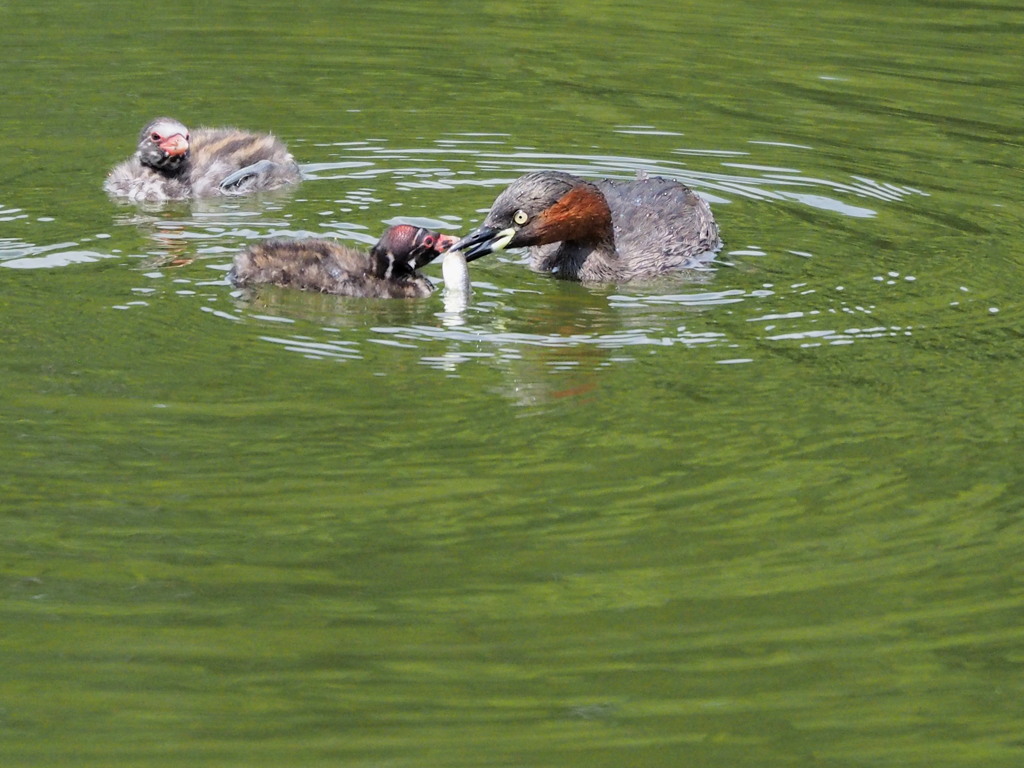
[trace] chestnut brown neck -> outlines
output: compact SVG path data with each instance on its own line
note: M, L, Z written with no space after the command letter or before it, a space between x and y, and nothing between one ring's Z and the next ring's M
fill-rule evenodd
M541 224L542 242L578 242L593 243L614 241L610 209L605 198L597 188L588 183L582 183L572 189L544 212Z

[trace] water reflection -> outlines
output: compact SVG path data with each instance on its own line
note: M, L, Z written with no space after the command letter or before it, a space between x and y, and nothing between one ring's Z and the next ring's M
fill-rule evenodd
M600 370L627 365L674 347L700 352L700 357L722 365L762 361L772 348L838 346L915 336L915 322L892 321L887 293L915 287L916 278L893 271L871 277L867 283L821 287L805 282L725 288L678 279L633 286L596 288L562 283L527 272L525 288L507 288L482 280L473 281L476 301L455 314L445 308L441 293L419 302L361 301L273 289L234 303L227 311L220 300L202 309L236 323L254 325L257 340L309 359L351 362L366 360L369 346L388 348L395 357L455 376L482 365L501 372L505 392L516 402L535 405L548 399L589 392L600 386ZM265 332L268 325L279 326L274 332Z
M452 375L461 375L465 366L487 365L501 372L505 391L515 402L534 405L549 399L581 395L598 387L600 369L632 363L654 350L670 347L722 347L721 361L732 362L742 359L726 331L709 327L704 321L684 322L678 311L695 314L748 299L737 291L658 295L649 305L643 298L566 284L566 302L550 304L540 292L505 290L481 281L473 283L477 300L457 313L445 309L439 295L420 302L345 301L332 297L277 290L264 291L237 305L225 318L255 325L258 340L310 359L350 362L366 360L370 346L384 347L403 359L411 356L418 364ZM265 332L269 324L280 326L273 333ZM522 303L526 294L532 296L532 302ZM290 325L295 331L282 333Z

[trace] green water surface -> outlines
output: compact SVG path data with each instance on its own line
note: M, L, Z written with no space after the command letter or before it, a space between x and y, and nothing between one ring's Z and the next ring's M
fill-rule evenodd
M1024 452L1021 161L1024 11L1019 3L875 2L399 2L142 4L0 2L0 324L0 766L653 766L726 768L985 767L1024 765ZM528 272L514 253L473 262L474 302L463 315L444 314L441 301L356 301L276 290L240 297L223 279L233 254L255 238L316 235L371 244L387 223L409 220L459 234L477 224L497 193L522 171L546 167L627 179L639 169L684 180L711 201L726 244L713 271L621 286L583 287ZM110 202L100 190L107 169L130 152L139 127L156 114L274 132L289 144L307 176L298 190L261 198L142 208Z

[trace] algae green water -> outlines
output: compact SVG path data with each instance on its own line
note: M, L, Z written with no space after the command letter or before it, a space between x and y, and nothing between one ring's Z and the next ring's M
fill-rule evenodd
M1018 3L495 3L131 4L0 3L3 135L0 144L0 763L4 766L696 766L721 767L1018 766L1024 763L1024 481L1021 149L1024 11ZM317 235L370 244L389 222L412 221L453 233L469 231L508 181L536 167L627 178L642 170L684 180L711 202L726 242L715 270L636 285L585 287L530 273L516 252L473 262L474 301L463 314L445 313L440 294L420 302L355 301L276 290L241 297L223 279L233 253L258 237ZM100 189L105 172L130 152L139 127L156 114L275 132L290 145L307 178L295 191L258 198L140 208L108 201Z

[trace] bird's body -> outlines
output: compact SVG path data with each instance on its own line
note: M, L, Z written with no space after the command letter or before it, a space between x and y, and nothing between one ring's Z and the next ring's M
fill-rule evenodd
M269 190L298 182L301 177L298 165L283 143L272 135L247 132L233 128L199 128L191 132L181 123L170 118L156 118L141 131L136 153L112 169L103 186L111 196L138 202L156 202L218 196L242 195L261 190Z
M272 239L253 244L236 256L228 278L237 286L267 284L353 297L376 298L422 298L430 295L434 289L430 281L417 270L442 253L454 242L456 238L409 225L397 225L389 228L368 253L330 240L312 238L297 240Z
M564 172L544 171L523 175L497 197L481 227L454 247L466 250L469 260L509 247L528 246L530 267L565 279L589 282L619 282L650 277L681 268L700 266L721 246L717 225L707 203L682 183L658 177L645 177L630 181L604 179L591 182Z

